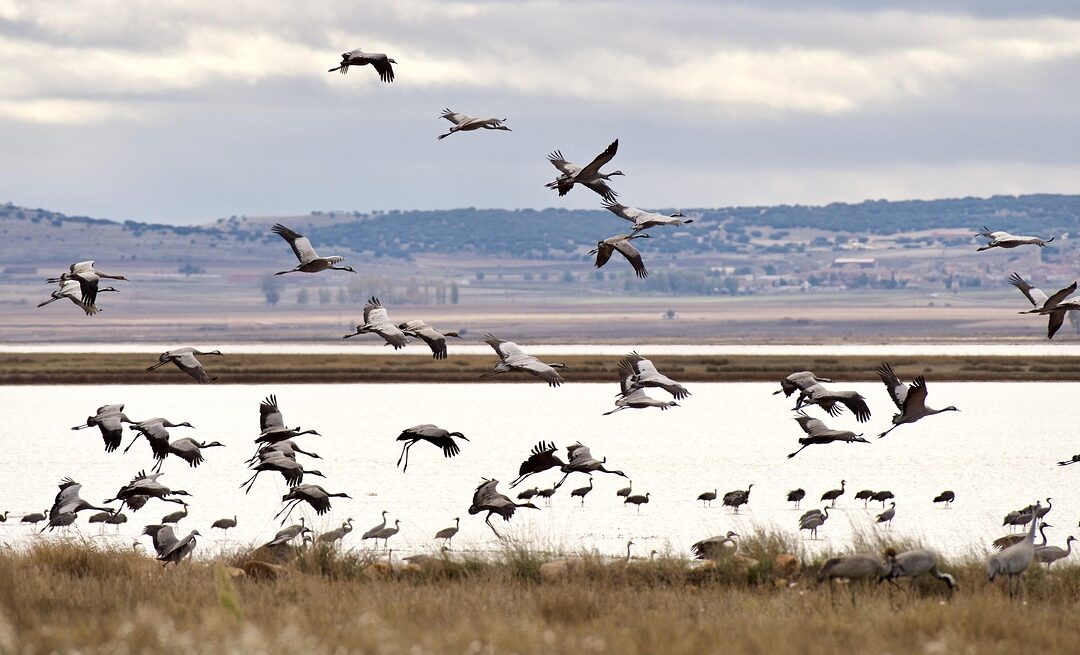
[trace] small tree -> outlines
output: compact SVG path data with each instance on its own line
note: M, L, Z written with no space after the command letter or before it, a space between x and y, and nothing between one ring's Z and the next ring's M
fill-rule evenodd
M264 279L262 286L262 290L267 304L273 306L277 304L281 298L279 282L274 277L269 277Z
M320 305L325 305L330 303L332 298L330 290L324 287L321 287L318 292L318 297Z
M459 303L459 299L460 295L459 288L456 282L452 282L450 286L450 302L455 305Z
M299 291L297 295L297 303L301 305L306 305L309 303L310 297L309 291L305 288Z

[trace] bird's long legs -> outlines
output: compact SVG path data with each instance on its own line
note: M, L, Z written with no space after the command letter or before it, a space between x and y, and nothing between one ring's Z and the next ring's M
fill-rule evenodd
M895 424L887 430L883 432L878 435L878 438L882 438L901 425L902 424Z
M275 519L283 512L288 508L288 512L283 519L281 525L284 525L291 515L292 512L295 508L301 501L301 499L297 499L292 501L288 504L274 517Z
M404 445L396 465L401 466L404 458L404 464L403 471L407 470L408 460L408 450L416 443L415 439L414 441L409 441Z
M254 475L246 481L240 485L240 488L244 488L246 486L245 494L249 493L257 477L261 471L257 471Z
M788 458L793 458L809 445L810 444L807 444L803 445L796 451L787 455Z
M152 371L164 365L172 362L172 359L166 359L155 364L145 369L146 373Z
M122 452L127 453L141 434L137 432L130 443L129 444L124 450L125 451Z
M486 515L485 521L491 529L498 539L502 540L502 536L499 534L490 521L491 512L488 512L487 517Z

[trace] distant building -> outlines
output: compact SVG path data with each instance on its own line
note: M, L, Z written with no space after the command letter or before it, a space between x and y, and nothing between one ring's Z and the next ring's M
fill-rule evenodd
M834 258L832 265L833 268L846 269L876 269L876 258Z

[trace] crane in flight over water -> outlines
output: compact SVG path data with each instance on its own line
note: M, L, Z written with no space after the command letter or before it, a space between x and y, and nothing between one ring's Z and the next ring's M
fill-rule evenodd
M445 458L452 458L460 452L460 448L454 440L455 437L466 441L470 440L460 432L452 432L431 424L421 424L402 431L396 440L404 443L397 465L401 466L404 459L403 471L407 470L409 450L418 442L425 441L441 449Z
M203 352L191 347L185 347L165 352L161 354L157 363L145 369L147 373L165 365L171 363L201 384L208 383L218 378L209 375L196 356L204 356L209 355L224 356L219 350Z
M892 417L893 426L880 434L879 438L883 437L893 430L901 425L915 422L925 417L949 411L960 411L954 406L949 406L942 409L934 409L926 406L927 388L925 378L919 375L911 385L903 383L896 375L890 365L886 361L876 371L888 390L890 395L900 412Z
M827 427L821 420L810 417L800 411L799 415L794 418L807 436L799 439L800 448L786 457L793 458L804 449L812 445L822 445L836 442L857 443L869 443L866 439L862 438L862 434L856 434L850 431L835 430Z
M475 490L471 505L468 510L469 515L475 515L486 511L485 521L498 539L502 538L490 521L491 514L497 514L507 521L513 516L518 508L540 509L530 502L516 503L497 490L498 480L492 479L482 479L481 483Z
M1048 315L1047 338L1051 340L1063 324L1067 311L1080 308L1075 302L1065 302L1066 298L1077 290L1077 282L1075 281L1069 286L1058 291L1049 297L1041 290L1033 286L1014 272L1008 279L1011 284L1021 291L1033 306L1033 309L1018 313L1023 314L1031 314Z
M71 430L79 430L98 426L105 445L106 452L113 452L121 445L123 425L125 423L132 424L136 423L124 414L124 404L114 404L100 407L96 410L96 414L87 418L85 425L73 426Z
M553 387L559 387L564 381L555 369L566 368L564 363L544 363L532 356L525 354L516 343L499 339L489 333L484 341L493 348L499 356L501 360L492 371L482 374L481 379L513 371L524 371L546 382Z
M669 407L678 407L677 401L664 401L653 398L647 395L643 386L634 387L632 381L635 375L634 369L627 359L619 361L620 383L621 392L616 401L617 408L604 413L603 415L609 415L628 408L643 409L655 406L665 412Z
M773 392L773 396L782 393L788 398L794 393L808 388L816 384L824 382L832 383L832 379L819 377L809 371L799 371L789 375L780 381L781 389Z
M372 296L365 305L363 312L363 323L356 326L355 332L341 337L346 339L359 335L373 333L382 337L386 344L397 350L405 347L409 341L401 328L390 321L387 310L383 306L378 298Z

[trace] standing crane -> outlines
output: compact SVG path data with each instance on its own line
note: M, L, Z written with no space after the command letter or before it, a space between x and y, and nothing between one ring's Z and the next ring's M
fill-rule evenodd
M444 540L444 546L448 548L451 546L452 539L459 532L460 526L460 517L454 518L455 526L448 527L438 531L435 535L436 540L440 539Z
M581 501L581 505L583 508L586 495L590 493L593 489L593 478L590 476L588 486L573 489L570 494L571 498L576 497L580 497Z
M835 508L835 503L838 498L845 493L845 489L846 481L842 479L840 488L827 491L823 493L820 499L822 501L830 501L830 507Z
M987 580L992 583L997 577L1006 576L1007 590L1011 597L1020 590L1020 580L1023 574L1029 567L1034 557L1034 536L1039 519L1033 517L1026 536L1023 540L991 555L987 563ZM1041 510L1041 504L1037 502L1034 507Z
M738 513L739 507L748 503L751 490L754 485L750 484L746 490L736 490L725 493L722 500L724 506L732 507L735 513Z

